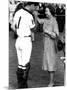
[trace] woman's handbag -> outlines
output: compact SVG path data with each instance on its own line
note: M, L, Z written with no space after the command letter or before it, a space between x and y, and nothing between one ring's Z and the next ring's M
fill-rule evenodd
M57 39L57 47L58 51L61 51L63 49L63 45L64 45L60 39Z

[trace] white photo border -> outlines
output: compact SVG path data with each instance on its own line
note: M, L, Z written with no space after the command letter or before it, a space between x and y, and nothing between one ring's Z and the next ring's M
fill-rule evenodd
M0 7L0 12L1 10L0 15L0 32L1 30L0 37L0 90L8 90L9 80L9 32L8 17L8 0L1 0ZM57 3L66 4L66 17L67 15L67 5L66 0L37 0L39 1L35 0L21 0L23 1L27 1L40 2L53 3ZM35 89L31 88L28 90L32 89L34 90L38 90L42 89L40 90L49 89L56 89L54 90L59 89L61 89L62 90L67 88L67 86L63 86L61 87L46 88L42 87L44 88L33 88ZM66 41L67 39L67 30L66 32ZM67 16L65 21L67 22L67 18ZM67 28L67 23L66 24L66 30ZM67 85L67 81L66 79L66 83ZM67 48L67 43L66 46ZM20 90L19 88L18 90ZM66 55L67 57L67 54Z

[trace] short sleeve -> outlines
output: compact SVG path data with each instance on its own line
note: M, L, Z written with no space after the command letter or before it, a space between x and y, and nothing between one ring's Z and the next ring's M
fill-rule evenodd
M29 24L30 28L34 28L35 26L35 24L33 16L31 16L29 20Z
M13 21L16 26L18 26L18 23L20 15L17 13L16 13L14 17Z
M20 17L20 13L22 12L17 11L19 12L16 12L14 17L13 19L13 23L17 28L18 26L19 19Z

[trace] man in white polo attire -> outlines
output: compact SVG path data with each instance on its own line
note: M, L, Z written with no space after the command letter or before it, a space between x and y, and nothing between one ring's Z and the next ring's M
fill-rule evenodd
M26 8L27 9L23 8L23 6L21 2L17 7L18 10L16 11L14 17L13 22L13 26L12 26L15 32L17 33L18 37L15 44L16 49L17 53L18 61L18 68L16 73L17 75L18 84L18 88L27 88L28 87L27 84L28 75L30 67L30 60L32 48L31 35L31 28L32 30L35 26L34 19L31 13L29 12L28 11L29 8L28 8L26 4Z

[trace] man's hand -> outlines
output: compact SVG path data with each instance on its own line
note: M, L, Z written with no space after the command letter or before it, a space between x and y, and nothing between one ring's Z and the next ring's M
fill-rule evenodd
M13 30L14 32L16 30L14 25L12 23L11 27Z

